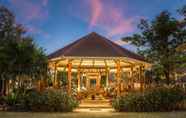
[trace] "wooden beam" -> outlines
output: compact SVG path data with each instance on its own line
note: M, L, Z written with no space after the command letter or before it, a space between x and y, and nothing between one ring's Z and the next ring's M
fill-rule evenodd
M139 65L142 64L146 64L144 65L148 64L146 65L151 65L151 64L145 61L143 61L131 58L123 57L89 57L85 56L87 57L81 56L80 57L74 56L65 56L58 58L54 59L50 59L49 62L59 61L63 59L100 59L115 60L131 60L129 61L134 62Z
M106 67L104 66L97 66L93 65L95 66L89 65L83 65L85 66L77 65L73 65L72 68L78 69L79 67L82 68L91 68L104 69ZM121 68L130 68L132 66L126 65L127 66L122 66L120 65ZM109 67L111 69L113 69L117 67L115 66L106 66ZM63 65L57 66L60 67L65 67L67 65L65 64ZM116 61L115 64L116 66Z
M127 61L126 62L123 58L121 61L122 62L127 63L133 66L136 65L134 63Z

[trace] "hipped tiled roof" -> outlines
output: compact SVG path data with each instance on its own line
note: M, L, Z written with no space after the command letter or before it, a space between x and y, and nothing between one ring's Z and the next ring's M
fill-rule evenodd
M68 45L63 48L60 49L49 55L48 58L51 59L64 56L64 57L66 56L71 57L69 56L78 57L125 57L134 59L142 61L145 61L144 57L143 57L132 52L122 47L108 39L94 32L92 33L91 33Z

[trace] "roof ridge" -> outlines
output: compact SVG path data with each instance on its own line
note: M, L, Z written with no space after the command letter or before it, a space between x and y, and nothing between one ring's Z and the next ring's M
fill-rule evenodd
M80 42L87 39L88 35L84 36L75 41L70 48L71 49L69 49L65 52L63 53L65 54L71 51L73 47L74 47L80 44ZM79 43L78 44L78 42L79 42Z
M99 38L103 40L104 39L111 47L115 49L115 50L120 52L120 55L122 55L122 52L121 51L117 49L117 47L112 45L113 44L115 44L115 43L112 42L112 41L105 37L98 34L97 35L103 38ZM116 44L117 46L120 46L118 45Z

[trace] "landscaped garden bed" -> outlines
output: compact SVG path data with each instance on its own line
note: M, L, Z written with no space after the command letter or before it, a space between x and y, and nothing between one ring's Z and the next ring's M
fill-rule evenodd
M25 111L44 112L69 112L71 111L78 106L78 102L74 97L70 96L65 92L60 90L50 89L46 90L42 92L39 92L35 90L29 90L23 91L20 89L18 89L16 90L7 96L1 98L2 102L1 103L2 109L0 110L9 111Z
M118 111L137 112L149 112L162 111L160 112L166 111L185 110L184 101L186 97L186 96L182 90L178 87L157 87L146 91L142 93L130 93L127 95L119 97L113 100L112 104L114 108Z

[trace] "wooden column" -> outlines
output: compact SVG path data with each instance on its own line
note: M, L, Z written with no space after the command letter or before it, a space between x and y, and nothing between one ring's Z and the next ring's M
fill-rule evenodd
M99 90L100 90L101 84L101 74L99 74L98 76L97 74L96 83L96 89Z
M81 86L80 88L81 79L80 81L81 77L80 72L80 68L78 68L77 78L78 80L78 92L80 92L80 91Z
M106 87L110 86L109 85L109 68L106 68Z
M142 82L143 92L145 88L145 68L143 64L142 69Z
M134 91L134 69L132 65L131 70L131 78L132 88Z
M139 76L140 78L139 77L140 81L140 91L143 92L143 66L140 66L139 71Z
M90 81L88 75L86 73L86 89L89 90L90 86Z
M70 63L69 62L67 66L68 70L68 94L71 95L72 90L71 92L72 86L72 82L71 84L72 78L71 72L72 68L72 64Z
M120 96L120 87L121 75L121 71L120 62L119 59L116 63L117 71L116 75L117 79L117 96Z
M57 63L55 63L54 67L55 65L54 70L54 76L53 87L56 88L57 88Z

